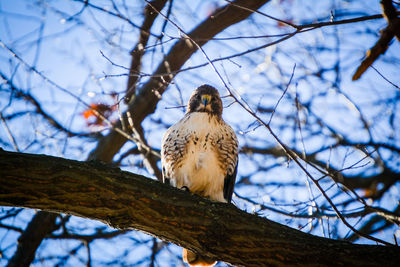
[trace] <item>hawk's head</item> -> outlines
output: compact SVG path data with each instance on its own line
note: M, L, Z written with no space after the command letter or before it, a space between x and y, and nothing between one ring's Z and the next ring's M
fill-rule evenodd
M190 98L187 111L188 113L193 112L206 112L216 116L221 117L223 108L222 103L220 96L218 92L214 87L207 85L202 85L195 90Z

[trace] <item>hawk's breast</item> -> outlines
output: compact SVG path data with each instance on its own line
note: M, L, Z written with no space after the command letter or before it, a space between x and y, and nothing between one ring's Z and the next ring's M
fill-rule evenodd
M232 129L223 120L204 112L194 112L188 114L180 121L169 129L164 137L162 150L163 166L165 168L166 176L171 179L172 184L180 189L184 186L188 187L191 192L222 202L226 202L223 195L224 180L227 174L231 174L236 164L237 159L233 157L232 149L237 151L237 141Z

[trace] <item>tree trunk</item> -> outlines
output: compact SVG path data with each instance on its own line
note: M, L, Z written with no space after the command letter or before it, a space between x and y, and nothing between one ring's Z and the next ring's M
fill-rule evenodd
M97 162L82 162L47 156L0 151L0 205L34 208L65 213L101 221L115 228L126 229L136 229L195 251L235 265L254 266L277 265L336 265L359 266L393 266L400 261L400 248L374 245L357 245L346 242L317 237L242 211L230 204L213 202L136 174L122 171Z

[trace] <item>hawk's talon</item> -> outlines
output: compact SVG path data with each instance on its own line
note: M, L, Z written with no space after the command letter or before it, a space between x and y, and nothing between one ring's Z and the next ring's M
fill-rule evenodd
M190 192L189 188L187 186L183 186L179 189L189 192Z

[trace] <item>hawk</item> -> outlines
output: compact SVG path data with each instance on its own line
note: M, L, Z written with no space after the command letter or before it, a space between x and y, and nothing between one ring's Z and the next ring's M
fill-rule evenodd
M233 130L222 118L222 102L219 93L214 87L207 85L202 85L193 92L189 100L186 113L182 119L168 129L162 140L161 157L163 178L164 182L207 198L217 201L230 203L232 196L237 172L238 156L238 140ZM187 249L183 249L183 260L191 266L213 266L216 262L211 258L195 254Z

